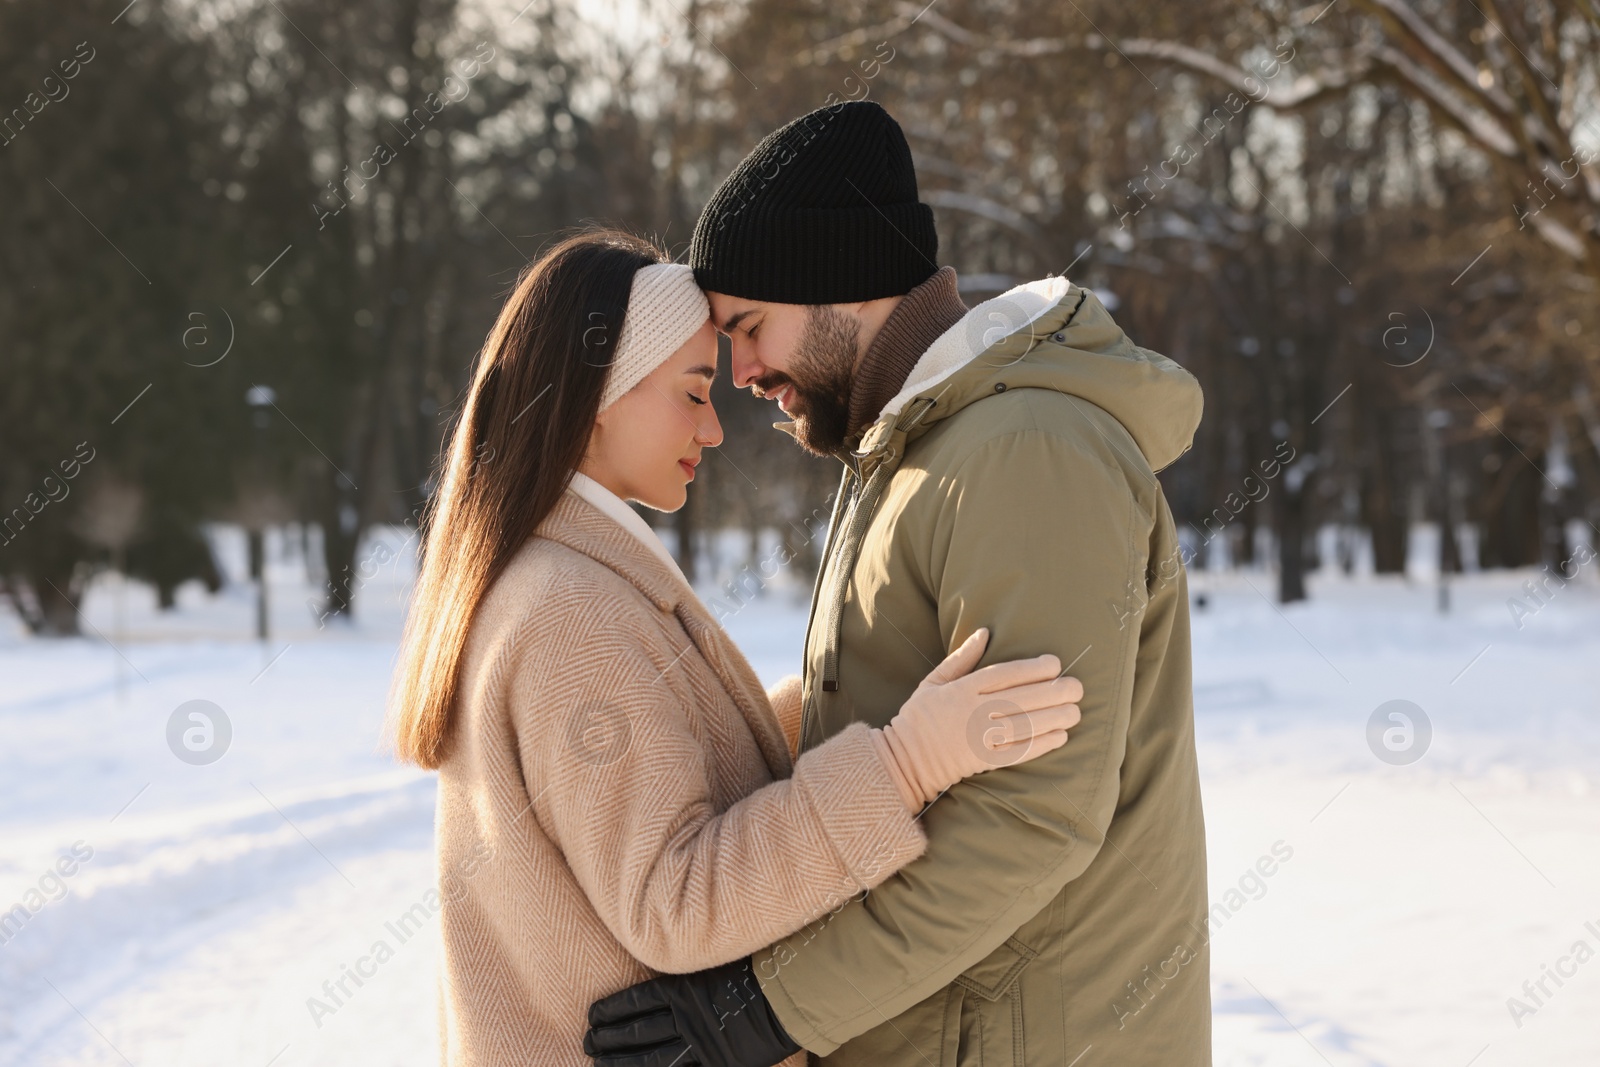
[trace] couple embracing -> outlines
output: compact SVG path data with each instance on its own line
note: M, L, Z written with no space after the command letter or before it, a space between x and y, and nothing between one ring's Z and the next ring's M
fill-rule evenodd
M901 129L879 105L856 101L803 116L762 141L717 191L695 229L687 266L629 234L593 229L557 244L524 272L493 326L444 457L392 699L400 756L439 771L437 839L444 963L439 1002L444 1063L457 1067L522 1064L676 1067L1045 1065L1199 1067L1211 1064L1204 837L1193 728L1187 595L1173 522L1155 473L1187 450L1201 413L1200 388L1178 365L1129 341L1092 292L1051 276L967 309L952 268L936 266L937 238ZM777 402L801 447L843 464L805 638L803 670L768 691L628 501L664 512L682 507L697 464L723 437L710 397L719 333L730 339L733 382Z

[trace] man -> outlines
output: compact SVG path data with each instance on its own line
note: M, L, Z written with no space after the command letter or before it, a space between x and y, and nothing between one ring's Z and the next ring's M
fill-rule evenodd
M806 632L800 750L810 749L855 720L881 726L960 635L991 626L988 662L1054 652L1085 685L1081 723L1064 749L957 784L923 812L929 852L880 885L750 958L694 975L660 977L595 1003L585 1049L604 1067L765 1067L804 1048L830 1065L933 1067L970 1064L1198 1067L1211 1064L1204 836L1193 731L1186 586L1173 522L1154 472L1187 451L1201 412L1200 389L1185 370L1128 340L1093 294L1058 277L1033 282L969 311L958 298L954 270L937 266L932 211L919 202L909 149L898 125L876 104L857 101L805 115L764 140L715 193L695 231L690 258L719 329L731 338L735 383L777 401L801 445L846 464Z

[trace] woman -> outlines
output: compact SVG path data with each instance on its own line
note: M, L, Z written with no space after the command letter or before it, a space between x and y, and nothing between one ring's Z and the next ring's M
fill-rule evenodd
M769 695L626 499L668 512L683 505L696 462L722 435L708 395L717 355L706 300L687 271L644 240L599 230L563 241L526 270L491 331L444 460L395 686L395 743L402 758L440 771L437 830L445 969L440 999L444 1060L452 1065L589 1063L581 1047L590 1002L663 971L692 971L737 959L792 932L890 875L927 847L917 813L962 776L1040 755L1065 743L1082 689L1052 655L975 670L988 636L980 629L944 661L882 731L858 723L793 761L801 694L794 678ZM994 725L967 736L981 704Z

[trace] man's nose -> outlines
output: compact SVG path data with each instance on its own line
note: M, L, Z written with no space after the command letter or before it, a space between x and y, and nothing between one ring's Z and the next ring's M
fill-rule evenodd
M748 339L736 336L730 340L730 360L734 385L739 388L750 388L765 372L765 368L754 356L750 349L752 347Z

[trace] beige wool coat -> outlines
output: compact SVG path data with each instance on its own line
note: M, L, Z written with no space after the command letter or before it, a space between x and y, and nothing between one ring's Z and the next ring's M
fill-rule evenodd
M777 710L748 663L690 588L630 533L570 489L486 595L470 628L447 755L440 769L436 828L444 963L440 994L442 1056L448 1067L590 1064L581 1047L590 1002L662 972L689 972L738 959L838 909L924 852L927 840L859 724L793 761L799 693L795 685L779 685ZM791 723L787 740L777 713ZM804 1051L785 1064L804 1064Z

